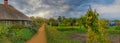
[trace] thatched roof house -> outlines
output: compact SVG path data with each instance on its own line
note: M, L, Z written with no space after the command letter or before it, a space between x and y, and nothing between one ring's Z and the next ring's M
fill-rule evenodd
M8 4L8 0L4 0L4 4L0 4L0 24L5 24L3 23L8 24L24 24L24 25L28 24L29 20L30 21L32 20L21 12L15 9L13 6L9 5Z

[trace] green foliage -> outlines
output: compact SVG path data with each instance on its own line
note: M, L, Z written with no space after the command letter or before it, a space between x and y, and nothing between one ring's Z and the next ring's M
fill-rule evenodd
M98 17L99 14L95 11L92 11L91 7L90 10L89 8L84 18L85 20L85 25L83 25L87 28L88 32L88 38L87 43L95 43L93 42L98 43L109 43L109 42L106 37L106 33L107 33L105 29L106 27L106 22L102 21L104 20L99 20Z
M20 43L24 42L32 37L33 33L31 32L32 31L26 28L23 29L10 29L9 33L9 37L7 38L10 38L13 43Z
M28 29L23 29L19 30L16 34L17 35L20 37L21 37L21 39L27 40L32 37L33 33Z
M11 27L15 29L20 29L25 28L25 25L17 24L15 24Z
M119 30L120 30L120 26L118 26L114 29Z
M41 22L44 22L44 19L39 17L34 18L36 17L31 17L33 21L31 21L31 24L27 26L22 25L18 24L10 25L3 25L5 24L0 25L0 43L24 43L24 42L32 37L33 34L34 36L34 33L38 30L39 26L43 23Z
M62 21L62 17L60 15L58 18L59 23L60 22Z
M9 33L8 32L9 30L7 26L5 28L5 25L0 25L0 42L3 43L5 41L10 43L9 39L7 37Z
M96 11L91 10L93 9L88 9L87 14L86 12L85 16L81 16L80 18L67 18L63 16L59 16L58 19L56 19L52 18L48 19L47 23L51 26L50 28L51 30L48 29L47 32L49 31L48 37L49 39L47 40L52 40L48 42L56 41L52 43L56 43L55 42L57 43L59 39L59 38L57 40L57 36L56 38L57 34L61 34L61 35L65 33L63 32L73 33L71 32L81 33L85 33L86 34L87 32L88 38L87 43L110 43L110 42L107 37L107 33L114 34L120 34L120 28L119 24L118 20L116 21L117 23L118 21L117 26L113 27L115 26L111 27L106 27L109 25L107 25L109 22L109 20L99 18L98 19L99 15ZM70 26L73 21L75 21L77 25L73 26ZM54 39L55 36L56 39ZM55 28L54 28L53 27L57 27ZM63 36L65 37L64 34ZM52 30L52 28L54 29ZM60 37L62 36L58 36ZM63 38L62 40L64 40Z
M87 43L90 43L97 42L97 35L99 32L97 26L98 26L97 22L98 24L97 20L98 22L98 13L95 12L97 11L92 11L91 7L89 10L88 8L88 11L85 16L85 25L84 25L88 30L88 38Z
M118 26L111 26L113 27L108 27L108 29L107 29L110 34L120 34L120 27Z
M98 34L98 42L101 43L110 43L110 41L108 39L107 34L107 30L104 28L106 28L106 24L108 24L103 20L98 20L98 26L99 24L98 28L98 32L99 30L100 34Z
M57 29L59 31L69 31L69 32L73 31L79 33L86 33L88 31L82 26L83 27L75 26L58 26Z
M57 30L62 31L73 31L79 29L79 27L77 26L71 26L73 27L69 26L59 26L58 25Z
M58 31L56 27L52 27L48 26L47 25L46 30L47 35L48 43L81 43L77 40L72 39L67 36L69 32L70 34L70 32L65 31L67 32L62 32Z
M38 17L30 17L32 20L31 25L35 27L38 27L45 21L44 18Z
M20 28L14 28L11 26L1 25L0 28L0 42L5 43L23 43L27 40L32 37L33 33L30 29L26 28L18 29Z
M51 26L58 26L58 21L53 18L51 18L48 20L48 24Z
M36 33L42 23L45 22L45 19L41 17L29 17L32 19L31 24L26 28L28 28L35 33Z

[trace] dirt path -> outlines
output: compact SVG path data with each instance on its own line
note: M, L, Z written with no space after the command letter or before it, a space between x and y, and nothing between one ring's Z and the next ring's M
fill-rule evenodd
M37 33L29 40L25 43L47 43L46 37L45 26L45 22L39 29Z

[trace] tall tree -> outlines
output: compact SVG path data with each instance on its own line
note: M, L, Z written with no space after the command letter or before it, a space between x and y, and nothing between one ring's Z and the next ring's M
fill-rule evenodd
M60 22L62 21L62 17L60 15L58 18L59 23Z
M57 20L58 20L58 25L60 25L62 21L62 17L60 15Z

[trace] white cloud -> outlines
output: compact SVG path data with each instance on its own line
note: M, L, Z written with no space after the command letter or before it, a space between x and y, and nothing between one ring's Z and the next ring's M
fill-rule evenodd
M96 4L92 4L93 9L96 9L100 15L101 16L104 18L111 19L120 19L120 0L115 0L115 2L113 4L109 5Z
M50 12L48 11L41 11L34 14L28 15L26 16L29 16L39 17L43 17L43 19L45 15L49 15Z
M120 5L99 5L97 4L92 6L96 9L97 9L98 12L102 14L108 14L106 13L110 14L108 13L113 14L117 13L115 14L120 13L120 9L119 11L120 7Z
M49 17L53 17L60 14L61 13L62 13L66 12L69 8L69 6L64 4L60 4L65 2L63 1L65 0L51 0L53 1L49 0L46 0L45 3L41 1L44 1L44 0L28 0L30 1L22 0L11 0L10 3L12 5L16 7L14 8L16 8L28 16L35 16L36 17L37 16L49 18ZM50 2L46 2L46 1L48 1ZM55 6L54 7L54 5L55 5Z
M115 3L113 4L117 4L120 5L120 0L115 0Z

